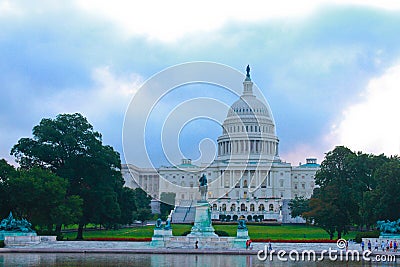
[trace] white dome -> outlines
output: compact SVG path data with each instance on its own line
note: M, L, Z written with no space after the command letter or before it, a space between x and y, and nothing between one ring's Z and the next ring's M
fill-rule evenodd
M269 110L266 105L259 100L253 95L249 96L250 95L242 95L239 100L238 100L234 103L232 105L228 113L227 117L244 115L248 115L265 116L271 118Z
M278 138L276 137L275 124L269 107L253 95L252 87L254 87L248 71L247 77L243 83L243 95L235 102L232 105L223 124L223 133L218 139L218 158L221 160L231 160L242 161L262 159L271 160L278 155Z

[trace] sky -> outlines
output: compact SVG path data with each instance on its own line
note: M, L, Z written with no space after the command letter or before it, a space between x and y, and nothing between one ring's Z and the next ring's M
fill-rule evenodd
M264 1L124 1L14 1L0 0L0 157L14 164L15 159L10 154L11 147L22 137L32 137L32 129L43 118L52 118L61 113L82 113L103 137L103 142L112 146L121 153L121 160L125 163L122 135L126 110L143 83L158 73L174 65L195 61L217 62L245 73L245 67L250 63L252 80L260 89L272 110L280 143L280 159L296 165L307 157L317 157L319 162L323 161L324 154L338 145L344 145L355 151L389 155L400 154L400 126L398 122L400 91L400 3L396 1L286 1L275 3ZM205 149L215 153L216 138L222 133L217 121L199 119L190 121L181 126L178 138L180 152L171 156L176 158L169 162L162 149L159 131L163 124L162 118L172 109L192 97L211 97L221 100L228 108L238 97L210 85L191 85L175 91L160 102L147 130L148 152L155 166L172 164L182 157L198 159ZM143 155L139 154L130 163L144 167Z

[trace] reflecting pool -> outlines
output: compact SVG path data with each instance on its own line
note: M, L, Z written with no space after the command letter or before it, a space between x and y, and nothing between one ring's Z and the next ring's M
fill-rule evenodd
M241 266L243 267L254 266L313 266L317 267L328 266L399 266L395 263L387 263L383 264L368 262L332 262L327 259L321 262L279 262L276 260L272 262L268 261L259 261L255 255L196 255L192 254L188 255L166 254L104 254L90 253L86 254L70 253L56 253L52 254L46 253L0 253L0 266L137 266L141 267L154 266L202 266L206 267L219 266Z

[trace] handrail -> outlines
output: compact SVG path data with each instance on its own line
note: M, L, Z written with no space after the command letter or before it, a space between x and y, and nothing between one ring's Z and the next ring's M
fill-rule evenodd
M193 201L191 201L188 209L187 210L183 220L184 223L185 221L187 216L192 206Z

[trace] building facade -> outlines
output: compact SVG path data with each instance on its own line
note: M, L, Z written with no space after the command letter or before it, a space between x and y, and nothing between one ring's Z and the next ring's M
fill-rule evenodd
M174 166L163 166L157 169L142 169L132 165L123 165L123 175L127 186L134 188L140 186L151 195L153 199L160 199L162 192L175 192L175 205L191 207L200 196L198 190L198 181L201 175L206 174L208 181L208 199L212 211L211 215L213 220L221 220L228 221L244 218L250 221L273 221L287 223L304 222L299 218L291 218L287 203L292 199L298 196L311 197L315 184L315 174L319 167L315 158L306 158L306 163L293 166L289 163L283 162L279 157L279 140L276 134L276 126L269 106L258 99L253 93L253 83L248 69L247 75L243 83L243 92L241 96L230 108L222 126L222 134L218 138L218 156L209 166L197 166L192 164L190 159L184 159L180 165Z

